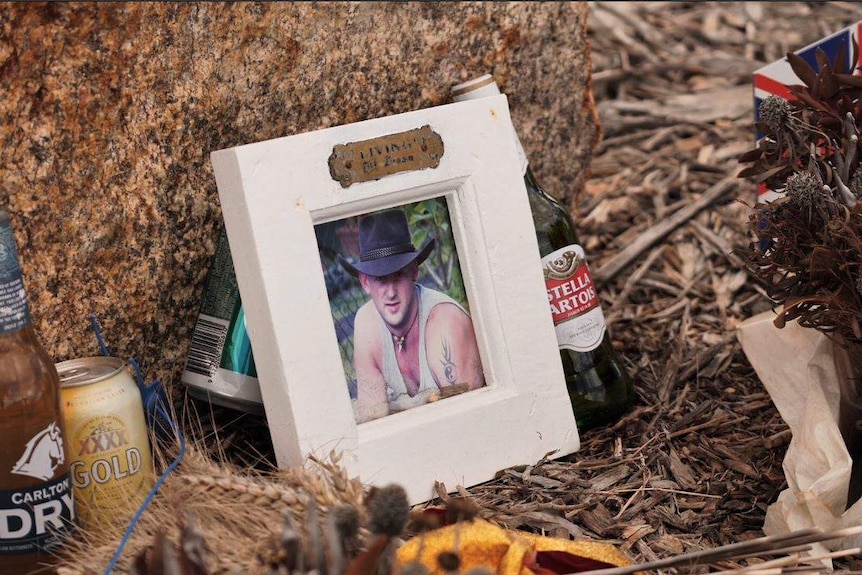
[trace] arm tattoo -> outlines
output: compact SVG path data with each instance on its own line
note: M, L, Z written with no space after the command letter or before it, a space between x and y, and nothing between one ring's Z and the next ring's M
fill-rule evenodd
M442 357L441 362L443 365L443 373L447 384L452 385L457 384L457 376L455 363L452 361L451 352L447 339L444 337L442 341Z

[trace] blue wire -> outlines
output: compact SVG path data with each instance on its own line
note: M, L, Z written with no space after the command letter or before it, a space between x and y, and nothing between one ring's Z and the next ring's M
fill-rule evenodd
M104 342L101 332L97 317L95 313L90 314L91 325L96 337L99 346L103 356L108 356L110 355L109 351Z
M145 408L146 415L153 415L150 425L155 430L155 414L165 421L180 443L180 449L178 455L159 477L127 526L126 530L103 575L110 575L117 564L133 532L144 513L169 475L176 469L183 459L186 453L186 442L184 436L168 413L162 407L158 393L159 382L155 381L148 388L145 384L141 371L136 361L130 357L129 362L134 370L138 387L144 400L146 392L152 390L152 397L147 397ZM109 350L104 342L96 314L90 313L91 325L103 356L110 356Z
M161 405L157 405L155 409L162 418L167 421L173 431L175 432L180 444L180 450L178 455L160 476L137 511L127 527L122 539L103 575L110 575L121 557L123 551L139 521L143 514L154 498L161 486L167 478L178 466L184 457L186 452L186 442L184 437L171 418L164 410Z

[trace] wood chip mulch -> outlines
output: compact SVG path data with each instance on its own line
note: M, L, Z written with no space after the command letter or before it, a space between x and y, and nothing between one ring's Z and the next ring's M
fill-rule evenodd
M578 229L600 290L605 314L617 349L636 382L639 400L635 408L614 425L582 434L582 449L573 456L505 470L492 482L467 489L446 485L474 499L484 509L482 514L508 526L555 535L594 538L618 543L637 562L760 537L766 509L786 486L781 464L791 435L734 338L737 324L770 307L763 293L743 269L733 250L748 244L747 220L757 194L753 182L738 179L737 156L753 146L752 71L862 19L862 2L591 2L590 25L594 88L603 132L586 188L577 201ZM220 440L228 453L232 438L247 442L248 420L244 437L226 428Z

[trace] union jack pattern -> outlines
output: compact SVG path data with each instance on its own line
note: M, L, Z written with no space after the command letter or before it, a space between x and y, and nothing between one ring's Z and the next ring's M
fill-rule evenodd
M816 59L816 51L821 48L827 55L830 62L834 61L840 50L846 50L846 61L850 62L855 53L856 57L853 73L862 76L862 53L859 49L859 41L862 36L862 20L852 25L794 52L805 60L816 71L820 69ZM753 75L754 107L755 120L759 121L759 111L761 103L769 96L773 95L788 99L792 98L787 86L802 83L791 68L787 56L755 71ZM780 193L767 189L762 183L758 189L758 202L769 201L780 197ZM758 133L757 138L759 141L763 134Z

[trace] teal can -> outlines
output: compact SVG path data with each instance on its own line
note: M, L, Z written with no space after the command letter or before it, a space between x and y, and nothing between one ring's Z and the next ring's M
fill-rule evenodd
M214 256L210 265L199 311L181 379L192 396L210 403L250 413L263 414L263 404L251 344L246 327L245 315L237 283L226 232L222 226Z

